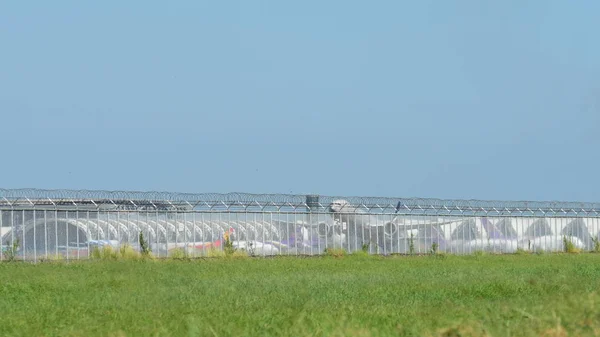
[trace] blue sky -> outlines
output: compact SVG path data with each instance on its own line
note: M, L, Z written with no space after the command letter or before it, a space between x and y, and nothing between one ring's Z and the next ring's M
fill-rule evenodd
M0 187L178 191L185 192L314 193L326 195L599 201L600 49L598 42L600 2L594 1L464 1L268 1L114 1L92 2L70 1L0 2L0 104L2 151Z

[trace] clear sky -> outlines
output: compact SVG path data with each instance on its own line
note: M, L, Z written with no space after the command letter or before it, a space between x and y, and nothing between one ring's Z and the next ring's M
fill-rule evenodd
M599 201L600 143L600 1L473 1L339 1L0 1L0 128L1 142L0 187L175 191L179 192L319 193L325 195Z

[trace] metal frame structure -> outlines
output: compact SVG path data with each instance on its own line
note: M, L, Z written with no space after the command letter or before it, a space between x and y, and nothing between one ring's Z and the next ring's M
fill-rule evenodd
M543 201L499 201L408 198L353 197L309 195L232 193L220 194L70 190L0 189L0 222L2 245L0 260L16 255L11 250L16 242L21 248L16 253L20 259L37 261L52 255L66 255L67 259L89 258L92 248L108 245L116 248L125 243L139 249L139 231L146 236L158 256L168 256L178 249L205 254L211 249L222 249L223 235L230 232L236 247L263 255L283 254L290 255L323 253L324 249L341 248L350 251L363 250L366 243L370 253L424 253L437 246L447 253L469 253L480 249L504 254L518 249L533 250L562 250L565 237L573 238L573 245L581 249L600 249L597 241L600 231L600 203Z
M263 211L297 211L302 212L307 210L320 211L326 210L329 204L336 200L342 199L348 201L355 210L364 210L371 213L385 213L391 211L417 213L436 215L486 215L553 216L598 216L600 212L600 203L588 202L535 201L467 200L426 198L409 198L338 196L315 196L317 201L310 205L307 200L310 195L229 193L225 194L209 193L202 194L159 192L70 190L13 189L0 189L0 208L20 207L62 209L66 207L93 209L128 210L195 211L215 210L240 211L256 210Z

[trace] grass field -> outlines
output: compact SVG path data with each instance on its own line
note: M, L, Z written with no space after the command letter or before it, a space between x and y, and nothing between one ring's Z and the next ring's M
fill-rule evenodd
M32 264L16 263L0 263L0 336L473 336L600 336L600 274L600 254L536 255L417 257L356 257L211 259L188 261L93 261Z

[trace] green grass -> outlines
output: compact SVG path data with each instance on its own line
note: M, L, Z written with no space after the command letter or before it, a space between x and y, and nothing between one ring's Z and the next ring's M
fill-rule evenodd
M376 257L358 254L312 258L221 258L198 260L104 260L73 262L52 262L35 265L23 263L0 263L0 336L330 336L600 336L600 295L594 291L600 290L600 254L519 254L513 255Z

